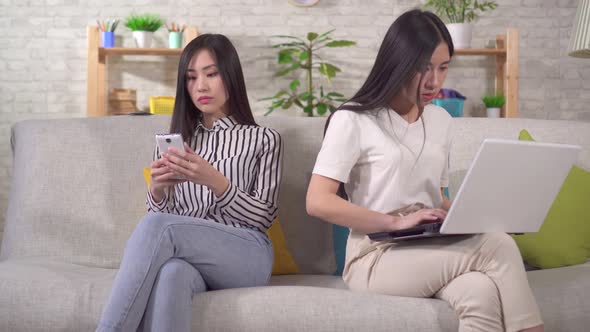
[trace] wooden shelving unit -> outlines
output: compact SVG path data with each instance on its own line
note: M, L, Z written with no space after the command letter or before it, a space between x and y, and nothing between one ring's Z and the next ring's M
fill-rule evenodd
M506 103L501 111L501 116L510 118L514 117L518 117L518 60L519 56L518 31L516 28L508 28L505 35L498 35L496 38L495 48L477 49L459 49L455 50L455 55L490 55L496 57L495 93L502 92L506 99Z
M183 49L153 48L100 48L100 34L97 27L89 26L87 30L88 44L88 70L87 93L87 116L102 116L107 115L106 102L106 73L107 57L112 56L135 55L158 56L179 56ZM518 117L518 59L519 55L518 36L518 30L514 28L509 28L505 35L498 35L496 39L495 48L473 49L455 49L455 55L460 56L480 55L495 56L496 62L495 85L495 93L502 92L506 99L506 103L501 112L501 117ZM197 28L187 27L185 31L185 42L190 41L198 36Z
M178 56L182 53L182 49L156 48L125 48L121 47L107 48L100 47L100 33L97 26L87 26L87 35L88 56L87 65L87 116L102 116L107 115L106 98L107 98L106 87L107 79L106 75L107 65L107 60L109 56L137 55L144 56ZM197 29L193 27L187 27L184 32L184 36L185 44L197 37L198 33Z

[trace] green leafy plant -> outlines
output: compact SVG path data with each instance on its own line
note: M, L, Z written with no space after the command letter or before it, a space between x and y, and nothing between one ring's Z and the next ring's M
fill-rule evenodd
M444 19L446 18L450 23L468 23L477 19L480 14L486 11L496 9L497 5L495 1L462 0L427 0L425 4L426 7L432 8L437 15Z
M502 95L489 95L483 97L482 100L487 108L501 108L505 103L505 97Z
M135 14L131 14L126 18L125 22L125 26L133 31L147 31L154 32L158 30L159 28L163 26L164 22L159 15L155 14L140 14L142 15Z
M341 69L336 66L325 61L318 51L325 48L346 47L356 45L356 42L345 40L334 40L329 36L334 30L320 34L310 31L305 39L296 36L282 35L272 37L283 39L281 43L271 46L278 49L278 64L282 66L275 76L283 76L295 71L303 70L306 75L304 90L300 91L301 83L300 79L293 79L290 83L288 88L282 89L274 95L260 100L273 100L265 116L280 108L287 109L294 105L300 108L309 116L313 116L315 111L318 115L323 115L328 111L333 112L338 104L347 100L343 94L333 91L327 93L320 81L318 88L314 84L314 72L319 73L330 85L332 80Z

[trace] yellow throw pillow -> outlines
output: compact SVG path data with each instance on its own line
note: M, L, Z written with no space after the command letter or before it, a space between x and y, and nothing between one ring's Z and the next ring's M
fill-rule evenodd
M590 173L576 166L573 166L564 182L549 211L539 232L513 236L525 262L532 266L545 269L585 263L590 257L590 217L587 212L588 200L590 196ZM521 130L518 140L535 141L527 130Z
M266 233L268 235L273 245L274 258L272 274L275 275L298 274L299 270L288 249L287 248L283 231L280 223L278 219L276 219Z
M151 182L151 169L147 167L145 168L143 168L143 172L144 178L145 181L148 188Z
M274 258L272 274L277 275L295 274L299 273L299 269L287 248L282 228L277 218L273 223L266 233L273 244ZM151 173L150 168L144 168L143 173L146 184L149 186L151 182Z

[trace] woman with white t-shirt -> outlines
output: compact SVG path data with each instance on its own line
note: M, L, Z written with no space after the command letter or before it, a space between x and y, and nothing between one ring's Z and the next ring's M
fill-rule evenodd
M451 118L444 109L428 104L437 95L446 77L449 63L454 51L452 42L444 23L435 15L427 11L413 10L402 15L392 24L383 41L370 74L361 89L329 118L322 147L316 162L307 195L307 209L309 214L335 224L349 227L351 231L346 247L346 262L343 278L351 289L411 297L435 297L447 301L456 311L460 320L460 331L544 331L539 310L529 286L520 254L513 240L506 234L485 234L410 241L404 244L371 241L366 233L403 229L444 218L451 204L441 190L448 185L448 159L450 148ZM340 190L343 186L348 200L343 199Z

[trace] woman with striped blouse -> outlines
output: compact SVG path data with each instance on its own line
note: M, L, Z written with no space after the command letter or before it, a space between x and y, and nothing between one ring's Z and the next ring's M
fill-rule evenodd
M258 126L255 122L249 105L240 62L235 48L225 36L206 34L198 37L187 45L180 58L175 106L170 128L172 133L181 133L185 142L185 150L156 151L151 167L151 184L147 196L148 214L141 220L128 241L109 301L103 312L97 331L191 331L192 296L196 293L220 289L266 285L271 274L273 259L272 245L265 233L276 216L283 155L281 139L276 131Z

